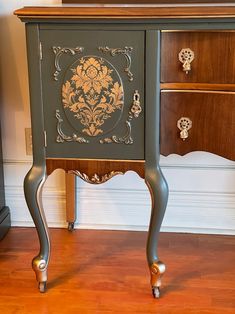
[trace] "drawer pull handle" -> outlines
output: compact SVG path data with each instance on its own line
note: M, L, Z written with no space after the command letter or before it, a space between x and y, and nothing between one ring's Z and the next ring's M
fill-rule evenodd
M189 133L188 132L190 128L191 130L192 126L192 121L187 117L181 117L177 122L177 126L181 132L180 133L180 138L184 141L189 137Z
M183 48L179 53L179 60L183 65L183 70L187 75L191 68L191 63L194 59L194 52L189 48Z
M131 112L135 118L138 118L139 114L143 111L142 110L140 102L140 95L138 91L139 90L135 90L133 97L133 103L131 108Z

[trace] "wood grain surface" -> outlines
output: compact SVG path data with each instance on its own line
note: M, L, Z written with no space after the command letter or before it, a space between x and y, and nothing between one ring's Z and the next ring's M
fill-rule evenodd
M164 90L198 90L217 91L235 91L235 84L216 84L198 83L161 83L161 89Z
M235 32L222 32L218 31L208 32L204 31L200 32L196 31L192 32L163 32L161 40L162 44L161 55L161 82L190 83L225 84L235 84L235 58L233 58L233 53L235 50ZM178 59L178 55L182 48L189 48L193 51L195 55L194 59L191 63L191 70L187 75L182 68L182 64Z
M17 313L22 314L61 314L65 313L78 314L118 314L122 313L137 314L234 314L235 302L235 249L235 236L229 236L165 233L160 234L159 251L161 258L167 265L167 269L163 278L162 295L159 300L153 299L150 289L149 272L145 256L146 232L107 231L75 230L72 234L65 229L50 229L52 252L48 275L48 290L44 295L38 292L34 274L31 268L31 259L38 253L38 242L35 229L31 228L12 228L4 240L0 242L0 313L5 314Z
M66 173L65 177L65 181L66 199L66 220L68 223L71 222L75 222L76 218L76 177L74 174L70 174Z
M222 3L222 1L220 0L145 0L97 0L62 0L62 3L70 4L72 3L76 4L87 3L92 3L97 4L101 3L106 4L172 4L170 5L179 4L207 4ZM234 0L225 0L224 3L234 3Z
M235 126L235 93L216 92L176 91L170 92L161 92L161 154L166 155L173 153L181 155L194 151L205 151L213 153L231 160L235 160L234 142ZM192 127L189 131L189 136L184 142L180 137L180 131L177 127L177 121L182 117L189 117L192 121Z
M144 160L135 161L129 160L124 160L120 161L114 160L105 160L99 159L101 160L77 159L58 159L46 158L47 175L51 174L55 169L63 169L67 172L70 170L77 170L89 176L93 176L95 174L102 176L111 172L112 171L119 171L124 173L128 171L134 171L139 174L140 177L144 178L144 168L145 164Z
M73 7L69 6L43 7L25 7L14 12L14 14L21 18L27 17L28 18L67 18L71 19L76 18L103 18L107 19L116 18L145 18L143 19L152 18L172 18L195 17L235 17L235 6L229 6L221 4L217 6L190 6L172 6L147 6L143 7L133 6L126 6L112 7L99 5L90 7Z

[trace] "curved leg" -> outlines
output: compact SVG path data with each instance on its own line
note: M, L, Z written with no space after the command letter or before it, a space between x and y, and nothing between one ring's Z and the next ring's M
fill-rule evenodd
M42 205L41 194L42 188L46 178L45 167L41 166L33 166L28 173L25 178L24 183L24 189L26 201L30 212L37 230L39 240L40 244L40 250L38 255L33 259L32 264L33 269L35 272L37 280L39 284L39 288L40 292L44 292L46 287L47 275L47 268L49 259L50 251L50 244L48 230L46 221Z
M158 255L158 241L160 229L165 212L166 207L168 198L168 186L159 166L155 167L157 168L146 171L146 175L145 180L147 184L151 194L152 204L152 208L147 244L147 258L150 270L151 280L151 284L154 297L157 298L160 296L161 277L165 271L165 265L159 260Z

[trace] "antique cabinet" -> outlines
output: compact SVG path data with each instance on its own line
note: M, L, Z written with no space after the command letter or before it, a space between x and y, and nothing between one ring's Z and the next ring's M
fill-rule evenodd
M235 6L218 2L215 6L212 1L153 1L149 4L109 5L91 5L47 7L25 7L14 12L26 25L27 47L29 71L33 144L33 165L26 177L24 185L26 200L38 232L40 247L39 253L32 261L41 293L45 291L50 250L50 242L48 230L41 202L41 190L46 178L57 168L61 168L71 175L76 175L87 182L94 184L100 184L131 169L144 178L152 197L152 210L149 227L147 246L147 258L150 272L153 295L159 298L159 289L165 268L164 263L159 260L157 248L159 232L166 207L168 195L168 187L159 165L160 149L162 154L167 155L172 153L183 154L196 150L205 150L234 160L235 151L233 147L235 92L235 60L230 57L234 52Z

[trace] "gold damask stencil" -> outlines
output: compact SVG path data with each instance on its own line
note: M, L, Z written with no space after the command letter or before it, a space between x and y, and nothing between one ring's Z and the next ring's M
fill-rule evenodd
M106 120L109 119L116 110L122 111L124 104L124 98L123 87L120 79L117 73L108 62L101 58L93 56L86 56L80 59L76 68L72 69L73 75L70 80L67 80L62 87L62 99L64 108L69 109L84 127L81 131L90 136L96 136L103 133L104 131L102 127ZM114 81L113 70L115 75L120 80Z

